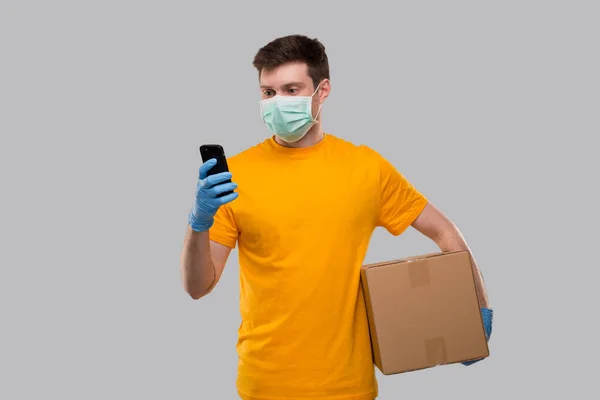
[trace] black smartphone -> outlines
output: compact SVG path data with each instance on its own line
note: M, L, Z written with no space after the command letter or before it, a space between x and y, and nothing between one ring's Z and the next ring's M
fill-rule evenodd
M214 157L217 161L216 165L211 168L208 172L208 176L224 172L229 172L229 170L225 154L222 146L217 144L205 144L201 145L199 149L203 162L206 162ZM229 194L233 193L233 191L228 191L217 196L222 197ZM231 182L231 180L228 180L221 183L227 183Z

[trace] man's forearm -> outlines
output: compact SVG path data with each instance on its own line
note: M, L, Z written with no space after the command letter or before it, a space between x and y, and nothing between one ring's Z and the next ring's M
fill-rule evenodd
M197 299L204 296L210 292L216 279L216 273L210 250L209 231L199 232L194 231L188 224L181 260L181 269L183 284L186 291L192 298Z
M457 251L466 250L470 252L471 261L479 303L481 308L490 308L490 307L481 272L464 238L458 228L454 228L450 234L447 234L438 241L438 245L442 251Z

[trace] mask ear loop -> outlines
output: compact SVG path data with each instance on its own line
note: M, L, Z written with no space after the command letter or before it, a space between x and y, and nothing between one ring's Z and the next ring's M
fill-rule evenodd
M311 96L311 98L314 97L315 93L316 94L320 87L323 81L321 81L318 85L317 87Z
M318 111L316 115L313 119L313 120L315 123L318 122L317 119L321 110L322 106L322 102L319 106L319 107ZM316 94L320 87L323 81L321 81L317 87L317 88L311 96L311 99ZM312 117L312 112L311 115Z
M317 119L321 110L322 106L322 104L320 104L319 107L318 111L314 118L313 118L315 122L318 122Z

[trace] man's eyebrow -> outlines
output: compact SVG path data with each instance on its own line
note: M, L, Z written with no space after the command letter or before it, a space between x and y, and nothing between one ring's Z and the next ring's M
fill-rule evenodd
M284 85L283 86L283 87L300 86L305 86L304 83L300 82L291 82L289 83L288 83Z
M301 82L290 82L283 85L281 86L284 88L286 88L294 86L305 86L305 84ZM263 89L271 89L272 87L268 85L260 85L260 88Z

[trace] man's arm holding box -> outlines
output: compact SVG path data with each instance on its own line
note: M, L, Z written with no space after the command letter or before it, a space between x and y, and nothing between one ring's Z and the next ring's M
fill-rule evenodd
M491 334L492 314L481 273L463 236L455 224L433 205L429 203L428 199L418 190L387 160L376 152L367 147L363 148L370 151L379 167L379 181L380 189L379 194L380 206L377 225L385 228L392 234L397 236L410 226L435 242L442 251L469 251L475 279L475 284L486 333L488 341ZM464 365L468 365L474 361L470 361Z

